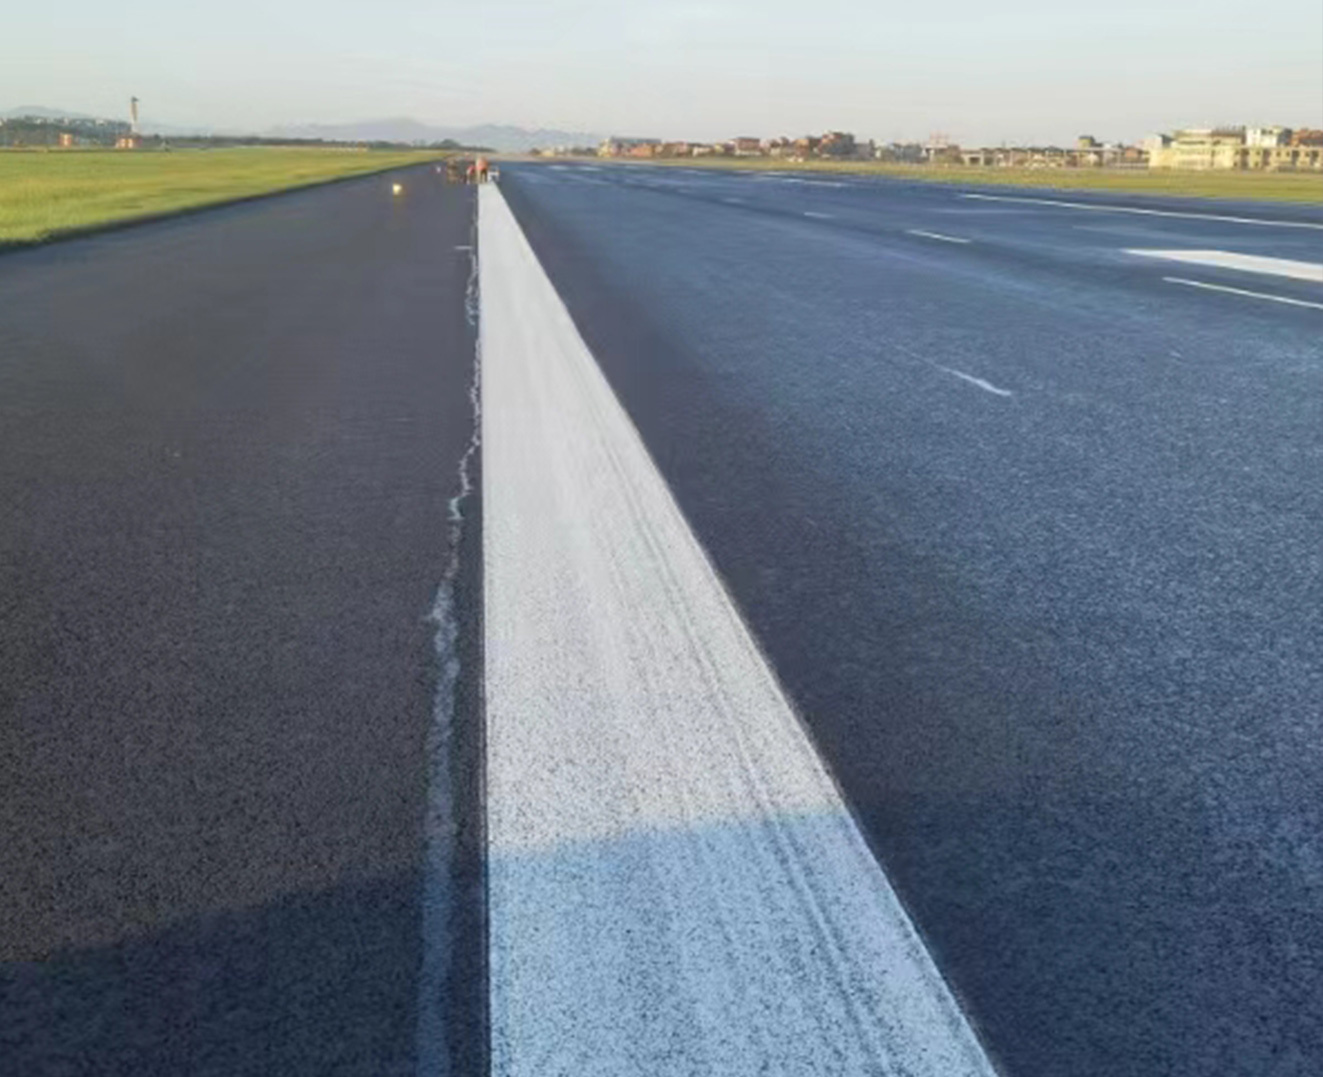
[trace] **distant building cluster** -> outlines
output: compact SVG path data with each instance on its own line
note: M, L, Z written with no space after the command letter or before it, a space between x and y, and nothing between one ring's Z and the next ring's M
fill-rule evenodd
M180 134L173 135L143 134L138 130L136 110L130 122L74 116L61 117L52 114L0 116L0 148L37 149L111 149L124 150L186 148L214 148L246 146L330 147L351 150L418 148L489 153L493 151L484 147L466 146L449 139L431 142L397 142L382 140L343 140L331 138L271 137L235 135ZM581 152L592 153L591 147Z
M77 117L18 116L0 119L0 147L46 147L63 148L120 146L138 137L127 122Z
M657 159L720 157L780 159L797 162L813 160L864 161L997 168L1117 168L1281 170L1323 170L1323 131L1280 127L1236 127L1180 130L1150 138L1138 145L1100 141L1089 134L1078 137L1074 146L1012 146L963 148L944 135L933 135L925 142L881 142L860 139L851 133L834 131L818 136L764 139L746 136L715 143L612 137L595 147L562 147L532 152L550 156L597 156L606 158Z
M1275 126L1271 127L1235 127L1179 130L1169 135L1157 135L1146 141L1150 168L1202 170L1219 169L1248 170L1323 170L1323 129L1292 129Z
M785 137L768 140L745 136L722 142L670 142L657 139L635 138L607 138L596 150L597 156L619 158L766 157L799 160L814 158L867 160L874 158L876 147L872 141L858 141L854 135L843 132L829 132L824 135L792 139Z

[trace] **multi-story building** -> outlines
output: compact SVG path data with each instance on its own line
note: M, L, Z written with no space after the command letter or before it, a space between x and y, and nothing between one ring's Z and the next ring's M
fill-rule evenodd
M1251 127L1245 129L1244 143L1247 148L1265 148L1281 146L1289 144L1291 135L1291 131L1285 127L1276 126L1272 127Z
M1303 131L1295 132L1283 126L1266 127L1197 129L1181 130L1171 135L1157 135L1147 141L1150 167L1176 169L1323 170L1323 132Z
M620 138L612 137L603 141L598 150L598 157L650 157L658 155L662 143L659 139L636 138Z
M1245 146L1245 129L1242 127L1180 129L1170 137L1161 136L1150 147L1150 167L1189 170L1228 169L1237 167L1241 149Z
M833 130L822 137L816 150L823 157L847 158L856 156L856 142L853 134Z

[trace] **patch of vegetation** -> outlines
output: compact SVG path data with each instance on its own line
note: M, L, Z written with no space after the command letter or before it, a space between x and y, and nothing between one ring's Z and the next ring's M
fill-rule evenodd
M0 244L34 242L115 222L150 217L438 159L442 154L432 151L252 147L227 149L149 151L81 150L0 150Z
M1180 171L1159 169L1069 168L1026 169L877 163L865 161L813 161L797 162L768 158L696 158L646 161L641 163L719 168L844 173L881 176L928 182L1069 190L1097 190L1159 196L1288 201L1323 204L1323 173L1315 172L1210 170L1206 171Z

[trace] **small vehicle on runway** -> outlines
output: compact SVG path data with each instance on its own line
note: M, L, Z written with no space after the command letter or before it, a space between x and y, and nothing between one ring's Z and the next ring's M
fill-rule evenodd
M494 182L499 179L499 170L487 158L479 156L475 158L463 157L452 157L445 162L445 177L447 182L460 183L473 183Z

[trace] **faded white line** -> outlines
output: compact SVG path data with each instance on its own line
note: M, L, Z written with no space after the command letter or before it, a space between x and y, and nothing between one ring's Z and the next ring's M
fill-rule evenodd
M946 367L935 363L931 363L936 369L974 385L990 393L1004 397L1010 397L1014 395L1012 391L1000 388L983 379L952 368Z
M989 1063L737 610L496 187L479 190L481 325L491 1071L496 1077L808 1074L994 1077Z
M745 204L745 200L737 197L726 197L721 200L729 205L741 205Z
M835 219L834 215L815 211L805 211L802 215L808 218L826 220Z
M933 232L915 229L908 229L907 234L918 236L941 241L960 244L967 244L973 242L967 238L955 237Z
M845 188L851 185L844 182L802 178L780 173L766 173L752 177L761 180L765 180L782 183L831 188Z
M1112 212L1247 224L1275 227L1323 230L1323 223L1286 221L1215 214L1084 203L1050 199L965 193L960 196L966 199L1030 204L1078 209L1099 212Z
M1222 292L1302 307L1317 309L1323 309L1323 303L1307 301L1289 297L1259 292L1205 282L1175 277L1162 277L1165 282L1203 289Z
M1138 256L1241 271L1323 283L1323 264L1281 258L1250 255L1235 252L1212 250L1126 249L1126 253Z

